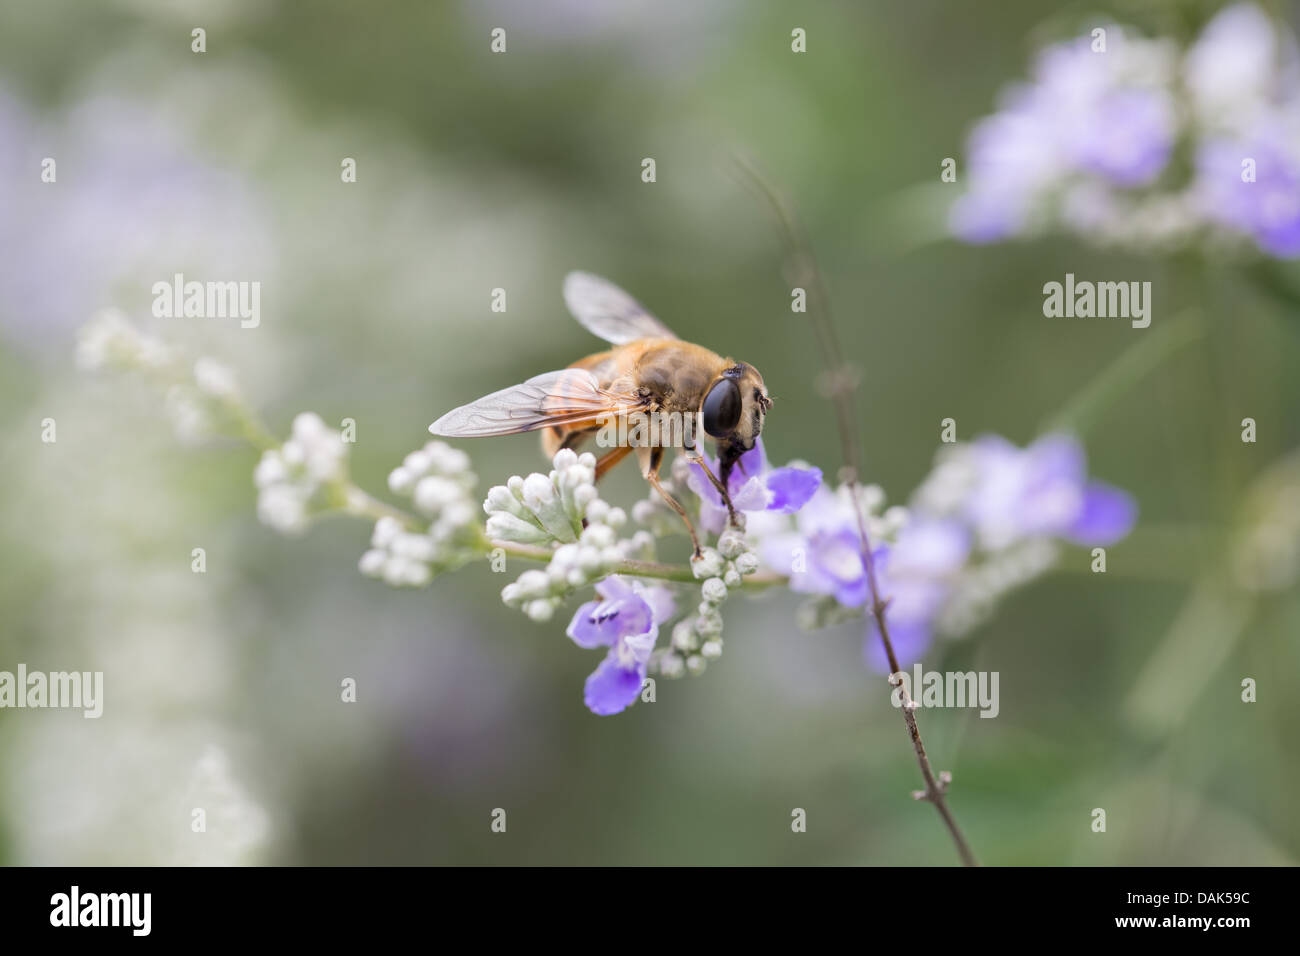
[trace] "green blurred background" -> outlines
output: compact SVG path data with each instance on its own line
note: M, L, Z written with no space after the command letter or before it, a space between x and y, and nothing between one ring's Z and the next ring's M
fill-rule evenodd
M1241 543L1300 488L1300 419L1300 324L1225 263L1146 260L1057 239L976 249L940 239L947 194L938 172L1039 46L1106 14L1149 31L1187 35L1210 4L878 3L662 2L206 2L44 0L0 8L0 433L6 490L0 521L0 668L104 670L107 701L100 721L63 711L0 711L0 861L7 863L340 863L951 864L957 857L934 811L909 799L920 775L885 681L861 666L861 624L803 634L789 593L727 605L728 654L701 678L658 684L658 701L607 719L586 712L580 686L596 660L563 637L563 619L537 625L498 600L505 577L475 565L417 592L394 592L356 573L371 527L340 518L286 540L255 520L254 451L229 443L180 444L149 389L73 368L75 330L97 308L115 304L146 329L231 365L277 434L303 409L358 422L352 474L372 491L446 409L599 348L562 308L560 281L574 267L612 277L688 338L758 366L778 403L764 433L773 460L806 459L833 471L840 457L810 335L790 307L780 245L767 211L735 178L732 156L747 155L797 204L830 287L846 352L864 375L857 402L868 477L901 503L929 470L944 417L966 438L993 431L1022 444L1140 338L1199 303L1207 331L1097 410L1085 435L1092 473L1137 495L1141 524L1096 576L1084 551L1007 601L977 633L930 651L927 668L1001 672L1001 715L922 710L919 723L937 768L954 772L951 806L984 864L1294 864L1300 851L1295 798L1300 779L1300 606L1293 573L1267 591L1239 572ZM151 284L174 274L261 280L263 325L151 319ZM1066 274L1153 281L1153 327L1043 318L1041 286ZM465 442L483 487L544 464L533 439ZM627 507L644 491L630 466L604 494ZM43 156L58 158L58 185L38 183ZM190 832L191 807L209 808L208 833ZM489 30L507 29L507 54L489 52ZM341 158L357 159L358 183L340 183ZM1259 680L1258 703L1240 702L1242 678ZM190 573L191 548L206 548L208 573ZM807 30L808 53L790 53L791 28ZM1260 423L1256 445L1238 439L1245 416ZM345 676L358 680L358 703L339 702ZM190 52L192 27L207 29L207 53ZM790 832L794 807L808 811L807 834ZM507 289L508 312L489 311L494 287ZM1090 831L1094 807L1107 809L1108 833ZM58 443L40 442L44 418L57 420ZM645 156L657 160L657 183L640 181ZM506 834L489 829L496 807L508 811Z

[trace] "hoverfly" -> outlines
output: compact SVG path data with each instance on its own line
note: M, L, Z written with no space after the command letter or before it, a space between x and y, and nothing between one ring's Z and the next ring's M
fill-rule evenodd
M448 412L429 427L432 434L450 437L484 437L542 430L542 447L548 458L563 448L577 449L596 433L608 450L597 460L597 480L634 450L643 477L683 519L697 555L700 551L699 539L685 508L662 486L659 476L665 447L676 447L703 471L725 502L733 524L739 524L728 490L729 475L743 453L753 448L772 403L760 374L753 367L682 340L624 291L601 277L575 271L565 278L563 293L567 307L580 324L615 347L583 358L563 370L547 372ZM720 475L714 475L701 454L696 437L701 431L717 443ZM680 427L644 427L645 423L680 423Z

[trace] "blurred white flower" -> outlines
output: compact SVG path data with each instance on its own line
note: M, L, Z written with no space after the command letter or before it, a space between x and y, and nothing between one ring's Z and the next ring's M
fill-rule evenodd
M296 534L305 530L313 510L322 505L319 496L323 487L343 480L346 476L347 445L338 431L331 429L314 413L301 413L294 419L291 436L280 448L265 451L254 472L254 482L259 491L258 506L259 519L271 528L286 534Z

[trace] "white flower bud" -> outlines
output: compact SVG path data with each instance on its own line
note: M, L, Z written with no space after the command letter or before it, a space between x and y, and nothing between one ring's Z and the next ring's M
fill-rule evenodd
M539 569L531 569L523 572L515 582L515 587L519 597L526 600L550 596L551 582L546 572Z
M541 544L550 541L550 534L533 524L511 514L497 512L489 516L486 522L486 532L489 537L526 544Z
M550 620L554 613L555 606L550 600L536 600L528 602L525 608L525 612L529 618L536 622L544 622Z
M907 523L909 519L909 512L904 506L892 506L885 511L882 517L885 527L885 536L892 536L898 533Z
M613 546L617 539L616 533L611 527L601 524L592 524L582 532L582 542L596 548L605 548Z
M287 465L295 467L303 465L306 459L306 451L303 445L294 439L290 439L285 442L280 449L280 453L283 460Z
M727 586L721 578L713 577L704 581L701 592L703 599L707 604L714 606L722 604L726 599L728 594Z
M302 412L294 418L291 428L293 438L306 444L318 441L327 435L329 430L321 418L313 412Z
M462 450L451 447L442 442L435 441L428 443L425 447L431 470L449 478L460 476L467 472L470 464L469 456Z
M386 516L378 519L372 534L371 544L374 548L385 549L403 532L403 527L400 521L393 517Z
M698 655L691 655L686 661L686 667L692 676L699 676L704 673L707 663L703 657Z
M606 520L611 510L609 504L598 498L594 498L586 507L585 516L590 523L604 523ZM592 488L593 494L596 489Z
M593 469L585 468L575 465L566 469L562 472L566 486L576 489L585 486L594 484L595 474Z
M705 642L700 648L700 655L707 660L715 660L721 657L722 653L722 642L719 640L711 640Z
M603 552L598 548L585 544L580 550L579 554L578 565L585 574L592 576L599 574L605 566L605 560Z
M557 472L562 472L578 463L578 454L571 449L564 448L559 450L553 458L553 465Z
M694 577L698 579L717 577L723 572L724 560L719 552L711 548L703 548L700 556L691 558L691 567Z
M400 587L405 583L407 576L406 560L399 558L391 557L386 561L383 571L383 580L392 587Z
M614 507L609 510L604 522L610 527L616 529L623 527L627 522L627 514L622 508Z
M274 484L262 489L259 495L257 508L259 519L265 524L280 532L291 534L300 532L306 528L307 522L306 504L293 486L281 484Z
M468 526L475 521L475 510L469 501L461 499L448 504L443 510L440 522L452 530Z
M417 508L428 515L435 515L448 505L459 500L463 494L459 485L447 478L436 476L428 476L419 480L415 487L414 500Z
M590 452L583 452L578 458L578 463L585 468L592 469L593 475L597 465L596 456Z
M201 357L195 362L194 371L195 383L200 391L212 397L226 399L236 396L239 390L233 371L215 360L207 357Z
M551 563L553 566L567 570L578 567L581 554L580 546L574 542L559 546L554 552Z
M434 543L427 535L408 533L398 535L391 543L389 549L392 555L416 562L428 562L434 559L436 552Z
M751 574L757 571L760 565L760 559L757 553L751 551L747 551L739 555L735 560L735 566L737 571L742 575L746 575Z
M367 577L375 578L381 575L388 555L381 549L371 549L364 552L358 564L360 572Z
M503 512L523 518L526 514L526 510L520 501L506 486L498 485L490 488L483 505L484 511L488 514L495 512Z
M684 651L692 651L699 647L698 636L694 633L693 620L688 619L677 622L673 629L671 639L672 647Z
M742 583L742 576L740 572L734 564L730 564L724 574L723 579L724 584L729 588L734 588L739 587Z
M695 622L695 632L706 640L721 634L723 627L723 619L716 609L707 605L701 605L700 612Z
M405 565L402 583L407 586L418 587L425 587L432 579L432 569L424 563L413 561Z
M668 654L663 656L660 662L660 672L665 678L672 679L680 678L685 675L686 665L682 657L676 654Z
M598 492L594 485L587 484L575 489L573 493L573 499L580 514L600 499L598 497Z
M744 534L736 529L728 528L719 537L717 544L718 549L725 558L735 559L746 550Z
M556 488L550 479L538 473L532 473L523 480L522 493L522 499L525 505L535 511L552 503L556 497Z
M257 487L262 488L275 483L287 480L288 474L285 464L278 453L272 450L265 451L254 472L254 482Z
M415 478L411 471L404 466L399 466L391 471L388 477L388 485L393 494L405 494L412 488Z
M886 499L885 493L879 485L872 484L859 488L859 500L864 510L868 513L875 513L882 507Z

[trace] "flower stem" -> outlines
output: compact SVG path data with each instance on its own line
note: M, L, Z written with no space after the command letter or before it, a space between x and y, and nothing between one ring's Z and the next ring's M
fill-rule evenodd
M755 167L742 157L736 156L737 165L775 214L784 245L791 279L807 290L809 307L807 313L820 349L835 413L844 461L844 480L850 490L858 525L862 559L870 592L871 610L890 666L891 680L900 670L890 635L886 612L888 600L880 597L871 543L859 497L859 455L852 400L857 381L843 359L843 352L832 320L829 297L820 271L798 220L788 203ZM963 865L979 866L945 800L950 775L943 773L937 780L922 740L914 712L916 706L901 684L903 714L926 788L916 796L933 804L948 829Z
M690 567L638 560L625 560L617 565L610 573L686 583L698 583ZM553 555L552 549L545 546L524 544L497 539L489 539L486 546L490 549L500 549L507 555L545 563L550 561ZM741 588L748 590L755 590L784 584L788 580L783 576L769 572L758 572L744 577Z

